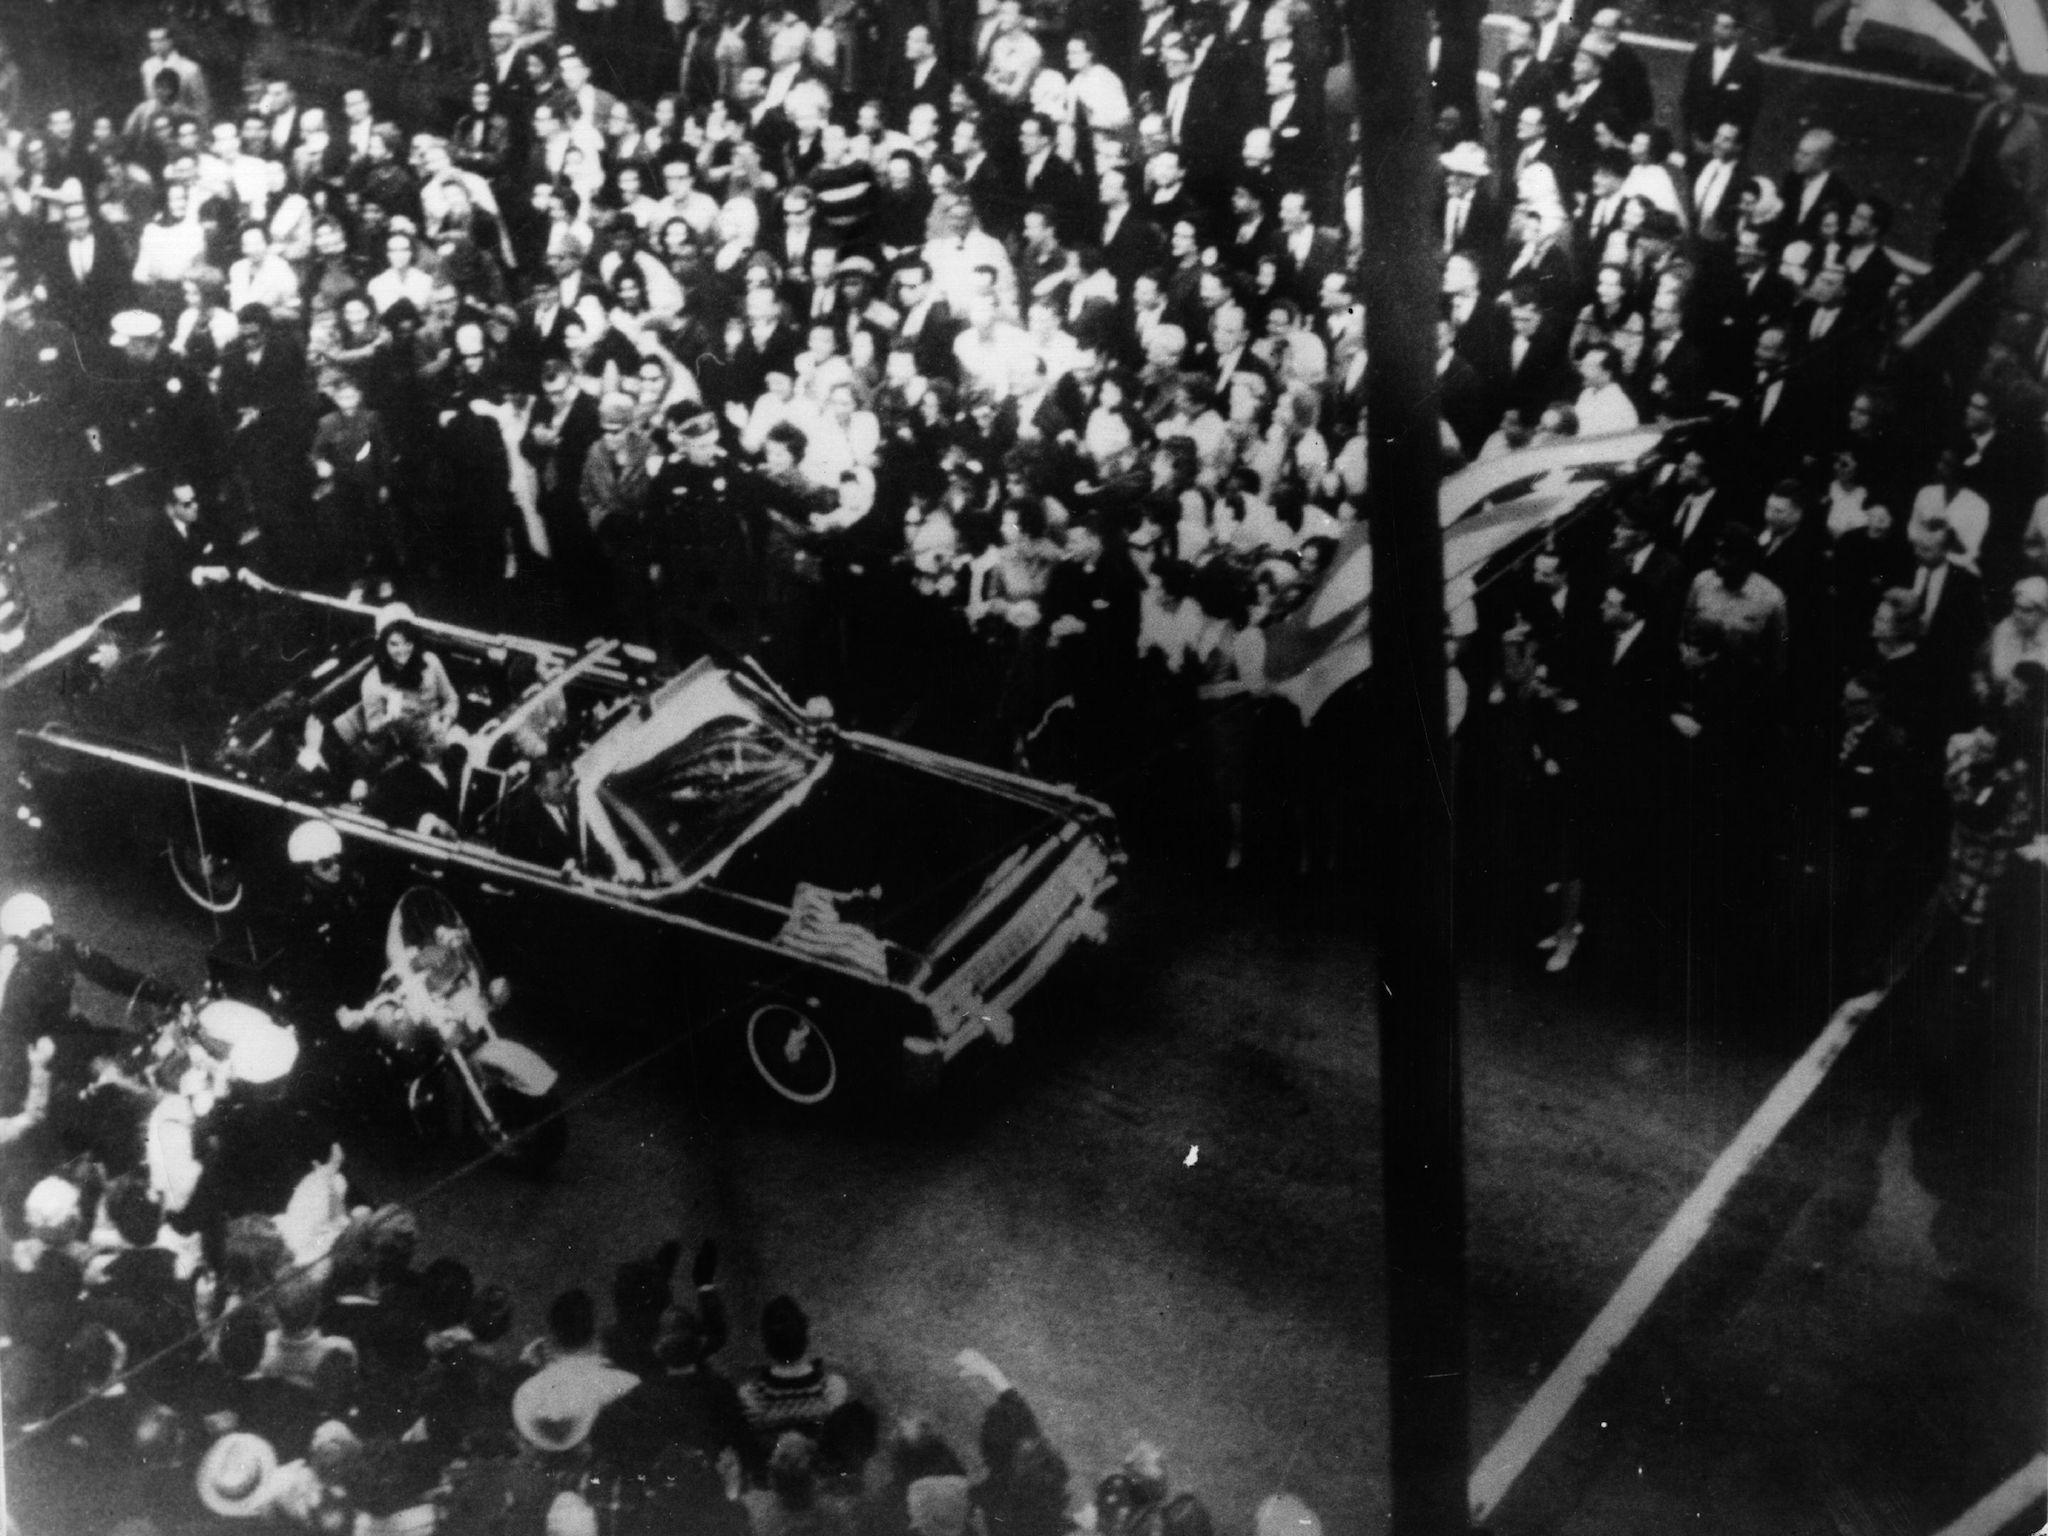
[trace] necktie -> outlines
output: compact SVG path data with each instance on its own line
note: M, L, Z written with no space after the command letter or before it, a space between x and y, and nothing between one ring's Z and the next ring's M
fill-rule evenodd
M85 280L90 269L91 249L89 243L82 241L74 241L71 247L72 261L75 279L81 283Z
M1174 83L1169 92L1169 120L1172 139L1177 143L1181 140L1183 120L1186 108L1189 85L1188 79L1184 77Z
M1703 220L1711 217L1717 209L1727 174L1727 166L1723 161L1711 161L1701 175L1697 201L1697 211Z
M1465 223L1467 204L1464 198L1453 198L1447 206L1444 248L1447 254L1454 250L1461 235Z

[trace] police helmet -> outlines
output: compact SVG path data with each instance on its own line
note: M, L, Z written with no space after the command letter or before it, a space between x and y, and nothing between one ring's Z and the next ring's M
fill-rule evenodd
M52 912L46 901L38 895L24 891L16 894L0 904L0 939L19 940L53 925L54 920Z
M341 837L333 825L325 820L312 819L300 823L290 834L287 849L289 861L296 865L310 865L341 857L343 850Z

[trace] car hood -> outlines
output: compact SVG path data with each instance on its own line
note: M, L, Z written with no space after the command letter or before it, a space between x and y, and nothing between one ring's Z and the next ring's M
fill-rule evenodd
M1033 797L931 770L895 754L842 738L823 774L803 800L755 833L728 859L713 880L716 887L787 906L802 882L837 893L880 891L879 897L841 905L842 915L896 944L920 951L956 919L982 888L1019 850L1054 838L1070 819Z

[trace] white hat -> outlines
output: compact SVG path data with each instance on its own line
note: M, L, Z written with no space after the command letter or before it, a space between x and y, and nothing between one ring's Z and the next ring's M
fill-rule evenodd
M279 1464L275 1450L265 1439L251 1433L235 1432L222 1436L209 1449L198 1467L196 1485L200 1499L211 1512L229 1518L250 1518L263 1512L268 1505Z
M46 901L34 892L19 892L0 904L0 939L21 939L53 924L53 915Z
M299 1046L293 1030L276 1024L263 1011L245 1003L224 999L210 1002L199 1010L196 1023L203 1034L225 1050L228 1071L234 1079L255 1086L273 1082L286 1075L295 1063Z
M570 1450L585 1442L600 1411L636 1384L638 1378L591 1356L569 1356L558 1359L522 1383L511 1402L515 1426L526 1441L543 1451L558 1452Z
M545 1536L597 1536L598 1527L595 1509L583 1496L573 1491L566 1490L558 1493L548 1509L545 1521Z
M1266 1497L1257 1510L1255 1529L1257 1536L1322 1536L1322 1528L1318 1517L1296 1495L1277 1493Z
M1454 146L1440 155L1440 164L1447 173L1483 178L1490 174L1490 161L1485 151L1477 142L1465 141Z
M44 1178L33 1186L25 1200L23 1212L25 1225L33 1231L49 1231L64 1228L77 1220L81 1214L81 1192L76 1185L60 1177L52 1175Z
M119 345L136 340L161 337L164 327L162 319L155 313L140 309L117 312L112 318L112 344Z

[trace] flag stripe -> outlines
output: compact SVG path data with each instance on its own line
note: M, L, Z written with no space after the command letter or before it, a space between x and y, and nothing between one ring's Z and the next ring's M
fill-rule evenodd
M1987 74L1996 72L1991 60L1952 15L1931 0L1855 0L1844 42L1865 28L1873 27L1903 32L1924 38L1946 49Z
M2043 0L1993 0L1993 8L2003 26L2012 50L2015 66L2027 75L2039 77L2048 76L2048 10L2044 10Z

